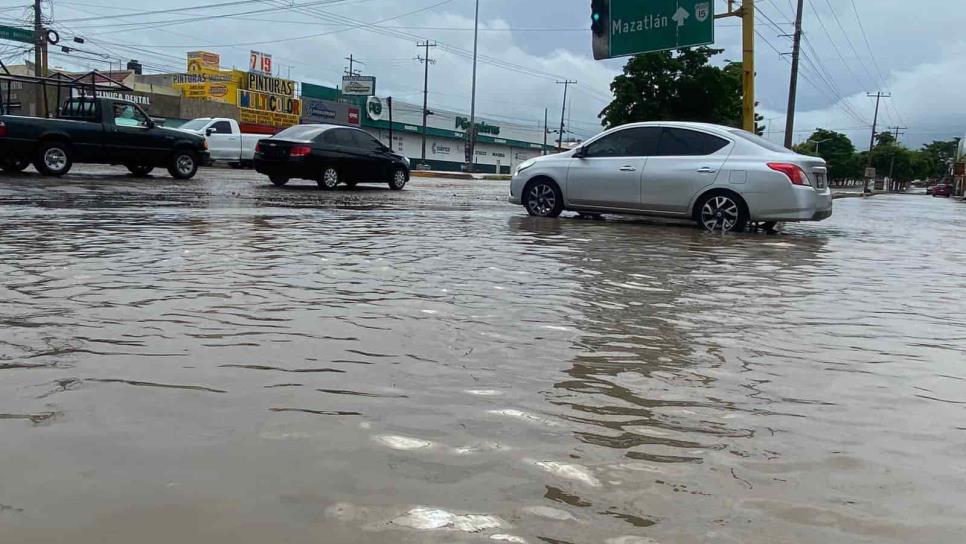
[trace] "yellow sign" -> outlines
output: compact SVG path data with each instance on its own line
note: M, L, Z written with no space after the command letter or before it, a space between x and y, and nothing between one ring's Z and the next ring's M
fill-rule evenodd
M240 90L238 103L239 107L263 111L287 114L297 116L301 116L301 101L297 99L286 96L256 92L248 90Z
M275 127L278 128L286 128L300 123L300 116L294 115L255 110L246 108L240 108L240 122L244 124L250 124Z
M232 71L205 71L198 73L179 74L175 76L174 86L182 90L183 96L190 99L209 100L234 105L238 105L238 90L247 74L240 71L234 70Z
M220 55L204 51L187 52L187 64L189 73L203 73L209 71L220 71Z
M247 79L247 84L246 89L263 93L273 94L294 97L295 93L295 83L294 81L253 73L249 73Z

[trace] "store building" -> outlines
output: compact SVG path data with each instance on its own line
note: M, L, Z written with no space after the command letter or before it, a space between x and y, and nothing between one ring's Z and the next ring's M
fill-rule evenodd
M422 154L422 105L392 101L392 141L390 146L390 126L388 100L384 98L344 95L337 89L302 82L303 123L325 122L362 128L399 153L409 158L415 168L445 171L461 171L466 161L467 131L471 125L469 114L430 108L432 112L427 121L425 161ZM529 126L482 118L477 119L476 170L480 172L509 174L519 163L552 150L552 145L544 146L544 130L542 126ZM347 110L347 115L328 113L328 117L311 114L314 104L318 104L318 109Z

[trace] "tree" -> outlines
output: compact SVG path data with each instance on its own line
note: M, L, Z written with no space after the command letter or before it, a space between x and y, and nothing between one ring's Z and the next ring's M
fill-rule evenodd
M882 132L875 135L876 146L890 146L896 144L896 139L894 135L890 132Z
M949 172L949 166L956 156L960 141L961 139L957 138L949 141L933 141L932 143L924 145L920 152L923 164L923 168L921 178L927 178L931 177L938 178L946 176Z
M795 147L795 151L803 154L819 156L827 161L829 170L829 177L833 179L850 179L861 178L862 170L856 170L856 164L854 160L856 149L850 139L844 134L824 129L817 129L805 142Z
M606 127L611 128L627 123L645 121L691 121L706 122L738 127L742 126L742 68L740 63L728 63L723 69L709 64L711 58L724 50L701 47L680 50L675 54L669 51L636 55L627 62L622 75L617 76L611 85L615 98L599 115Z

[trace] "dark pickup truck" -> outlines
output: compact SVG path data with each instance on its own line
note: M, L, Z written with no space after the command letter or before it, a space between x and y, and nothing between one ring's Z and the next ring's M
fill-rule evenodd
M20 172L31 162L42 175L62 176L70 170L73 163L91 163L124 165L136 176L146 176L156 167L165 167L173 178L190 180L195 174L199 166L209 161L206 139L202 136L159 126L135 104L127 101L104 98L71 98L64 103L56 119L14 116L0 116L0 165L6 172Z

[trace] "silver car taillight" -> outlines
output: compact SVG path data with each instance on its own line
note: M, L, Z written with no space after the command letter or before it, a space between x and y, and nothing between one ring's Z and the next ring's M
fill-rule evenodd
M811 186L811 184L806 173L797 165L789 163L768 163L768 167L773 170L785 174L792 184L802 186Z

